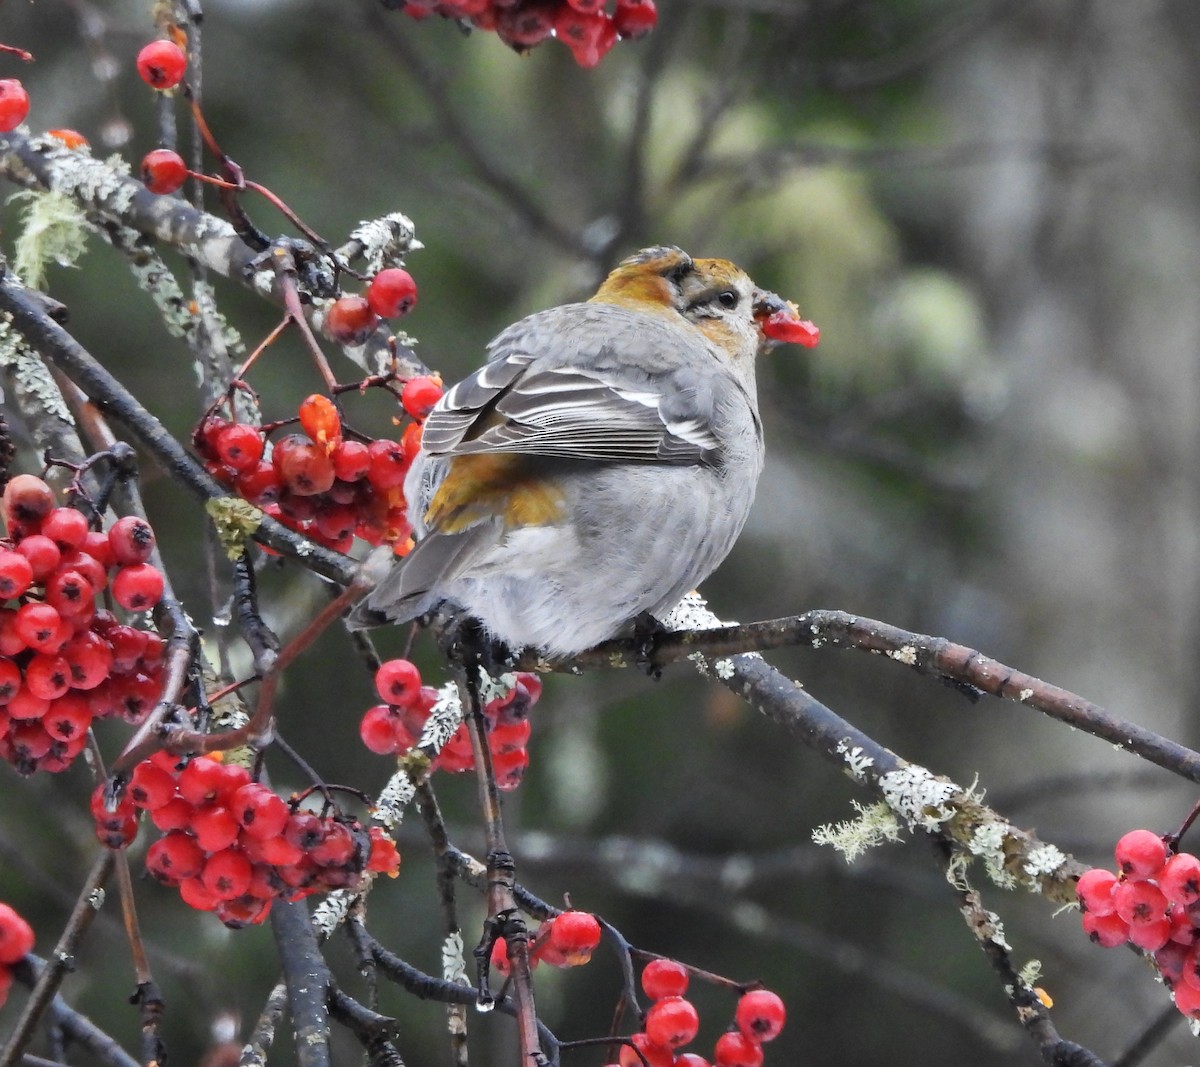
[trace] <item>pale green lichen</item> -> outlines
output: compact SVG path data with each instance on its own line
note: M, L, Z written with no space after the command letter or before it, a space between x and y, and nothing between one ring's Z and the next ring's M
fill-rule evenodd
M880 777L879 786L885 801L909 829L937 830L957 813L957 808L950 801L962 791L953 782L935 776L925 768L915 765L907 765Z
M257 531L264 517L263 511L242 499L234 497L221 497L207 500L206 510L214 524L218 538L228 558L232 561L238 560L244 551L246 541Z
M1031 988L1035 986L1040 980L1042 976L1042 962L1037 959L1030 959L1021 967L1018 973L1018 979L1027 986Z
M471 985L467 977L463 939L460 931L451 931L443 941L441 955L443 980L452 983L463 985Z
M874 759L865 753L861 746L856 746L847 738L843 738L836 744L836 751L843 757L850 775L854 780L862 783L866 781L868 771L874 764Z
M847 863L851 863L866 851L888 842L896 842L900 840L901 827L894 813L883 803L868 805L852 800L851 804L859 813L858 818L833 824L825 824L814 829L811 836L815 844L833 847L842 854Z
M1037 878L1055 874L1067 861L1066 855L1054 845L1043 843L1030 851L1026 857L1023 869L1030 878Z
M47 266L52 263L67 268L74 267L86 250L88 231L86 219L74 202L61 193L24 190L13 194L8 201L21 204L20 217L21 232L15 243L13 265L15 271L30 288L41 289L45 287Z
M403 265L405 254L425 247L415 236L415 226L411 219L400 212L394 212L379 218L363 221L350 233L350 240L361 246L361 254L366 264L366 273L373 274L386 267Z

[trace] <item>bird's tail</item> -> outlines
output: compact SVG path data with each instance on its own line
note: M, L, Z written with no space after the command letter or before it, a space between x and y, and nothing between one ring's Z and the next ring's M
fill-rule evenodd
M475 540L473 529L460 534L431 536L421 540L405 558L392 567L376 587L352 609L347 618L349 629L356 630L410 621L427 613L446 597L439 586L458 570L464 556L469 553Z

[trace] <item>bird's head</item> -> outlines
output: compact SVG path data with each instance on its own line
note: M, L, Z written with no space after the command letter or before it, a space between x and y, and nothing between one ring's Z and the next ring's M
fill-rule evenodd
M676 246L660 246L644 249L624 259L608 276L590 302L616 304L680 317L701 332L736 364L751 360L759 352L787 341L815 345L818 334L815 327L801 321L794 306L770 291L759 289L745 272L727 259L694 258Z

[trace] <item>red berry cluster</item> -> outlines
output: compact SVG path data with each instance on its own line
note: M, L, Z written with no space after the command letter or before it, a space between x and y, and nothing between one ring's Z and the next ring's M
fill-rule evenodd
M609 0L403 0L402 9L411 17L421 19L437 14L452 18L467 19L476 28L495 32L507 45L522 53L552 36L567 45L580 67L595 67L619 39L635 39L647 35L656 25L658 16L655 0L615 0L611 14Z
M682 964L666 959L655 959L646 964L641 979L643 990L654 1002L646 1014L642 1031L631 1037L633 1047L623 1045L616 1067L643 1067L643 1059L652 1067L710 1067L709 1061L695 1053L676 1053L678 1049L694 1040L699 1030L699 1015L693 1004L684 997L689 983L689 972ZM763 1044L779 1036L787 1015L782 1000L772 991L757 989L742 994L735 1009L734 1026L718 1038L714 1047L712 1067L759 1067L763 1062Z
M0 504L9 538L0 542L0 600L9 604L0 608L0 756L22 773L65 770L83 748L92 720L119 717L134 723L141 721L159 700L164 642L157 634L121 623L112 612L95 604L101 592L129 612L144 612L159 602L163 592L163 575L147 561L155 546L154 530L140 518L120 518L107 533L92 530L86 517L74 508L56 507L53 491L41 478L20 474L8 482Z
M113 810L107 809L103 784L92 795L92 811L99 839L109 847L124 847L136 836L138 810L145 810L162 836L147 849L146 870L164 885L177 887L182 899L195 909L215 912L227 926L240 927L264 921L275 898L297 899L314 893L358 886L364 870L396 875L401 860L393 840L377 827L366 828L356 819L318 815L295 809L266 786L253 781L247 769L210 757L196 757L181 766L174 757L161 751L138 764Z
M383 438L366 442L344 436L340 416L330 399L316 393L300 404L299 419L303 433L291 433L273 442L269 458L263 429L210 414L192 438L212 476L283 524L332 549L343 552L349 551L356 536L373 545L391 543L404 552L411 533L403 493L403 481L420 447L420 422L411 423L398 441ZM401 401L414 420L422 420L442 393L440 380L421 376L405 383Z
M34 934L28 923L8 904L0 903L0 1008L5 1004L13 980L12 967L34 948Z
M561 968L580 966L589 962L601 936L601 925L591 913L569 909L542 923L528 944L531 969L543 962L550 966ZM491 965L500 973L507 976L511 971L506 941L501 937L494 943L491 955Z
M1115 846L1116 873L1098 867L1085 872L1077 882L1077 893L1082 912L1083 929L1093 941L1107 948L1129 943L1151 955L1180 1012L1192 1019L1200 1019L1200 858L1185 852L1170 853L1162 837L1142 828L1123 835Z
M352 346L364 343L380 324L381 320L401 317L409 313L417 304L417 286L411 275L404 268L390 267L376 273L369 284L365 295L345 295L332 302L325 314L324 329L331 339L340 344Z
M437 699L437 690L423 685L419 669L408 660L396 659L383 663L377 671L375 681L377 691L384 702L367 710L360 724L360 735L367 748L378 754L405 753L415 745ZM489 701L484 708L493 769L499 789L512 790L520 784L529 762L527 746L531 731L528 712L541 696L542 685L536 675L522 671L507 694ZM474 757L469 733L465 724L461 724L439 753L432 768L463 773L474 768Z

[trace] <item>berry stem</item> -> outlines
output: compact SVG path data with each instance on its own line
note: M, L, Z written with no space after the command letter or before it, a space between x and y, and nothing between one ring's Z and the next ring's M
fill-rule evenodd
M1173 834L1164 835L1163 840L1168 849L1169 853L1176 853L1181 839L1200 814L1200 800L1197 800L1180 826Z
M505 936L511 968L511 978L517 1010L521 1063L538 1064L545 1062L540 1046L532 983L527 931L514 895L515 867L507 846L499 796L487 741L487 728L479 692L477 658L457 643L451 654L451 664L464 710L474 758L481 810L484 818L488 868L487 895L488 918L483 941L476 951L481 967L480 999L490 1007L492 1002L487 990L486 975L493 942L498 934Z

